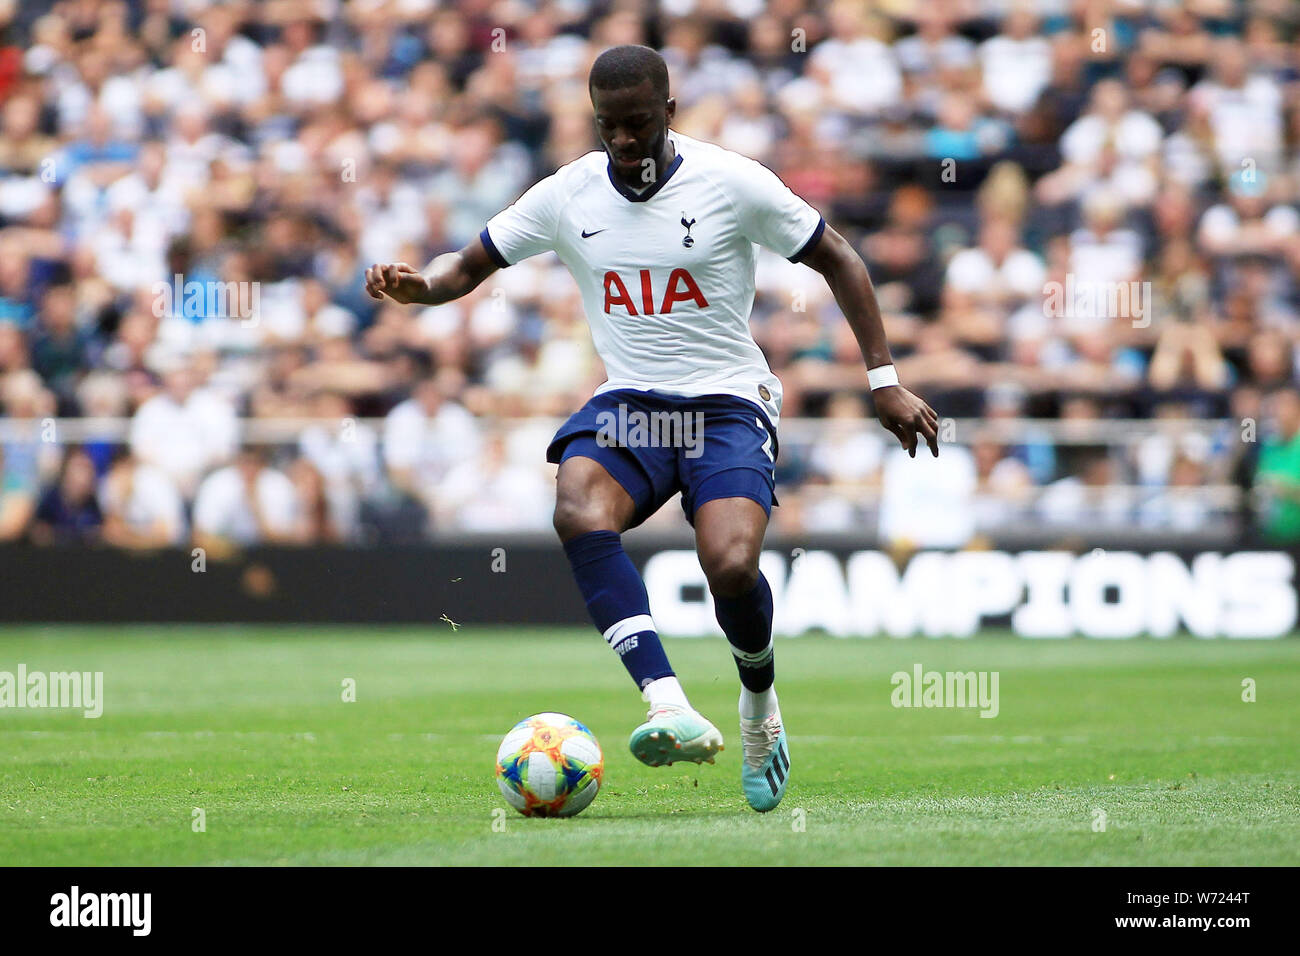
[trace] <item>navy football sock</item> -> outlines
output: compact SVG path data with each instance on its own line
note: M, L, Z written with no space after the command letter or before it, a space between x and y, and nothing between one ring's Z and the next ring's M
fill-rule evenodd
M618 655L639 689L644 689L647 684L662 677L674 676L649 613L648 595L641 577L622 547L620 534L612 531L593 531L574 538L563 545L592 621Z
M732 598L714 596L716 618L726 634L736 661L741 682L744 687L753 692L764 692L774 683L774 653L772 640L773 598L769 584L760 571L758 582L749 593Z

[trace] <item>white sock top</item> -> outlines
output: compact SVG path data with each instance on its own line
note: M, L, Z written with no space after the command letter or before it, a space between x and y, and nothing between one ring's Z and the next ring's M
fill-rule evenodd
M643 699L650 703L652 710L664 705L669 705L690 709L690 705L677 677L669 676L652 681L643 689Z
M742 685L739 706L740 716L745 719L755 719L764 718L777 712L778 708L777 696L773 685L763 692L753 692Z

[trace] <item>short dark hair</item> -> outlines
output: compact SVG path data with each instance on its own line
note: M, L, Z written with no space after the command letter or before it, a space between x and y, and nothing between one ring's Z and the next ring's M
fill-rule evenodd
M613 90L634 87L648 80L657 94L668 99L669 81L667 65L662 56L652 48L639 45L622 45L609 48L598 56L592 66L589 76L589 89Z

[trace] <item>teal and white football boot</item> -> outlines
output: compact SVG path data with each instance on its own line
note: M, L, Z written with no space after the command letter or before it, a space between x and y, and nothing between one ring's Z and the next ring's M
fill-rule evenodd
M629 749L640 761L650 766L671 765L676 762L715 763L715 754L724 749L723 737L713 724L696 711L673 705L662 705L650 711L645 722L633 731L629 740Z
M743 751L742 772L742 785L747 800L751 807L761 813L774 809L783 798L789 778L790 764L787 739L779 710L765 717L740 720Z

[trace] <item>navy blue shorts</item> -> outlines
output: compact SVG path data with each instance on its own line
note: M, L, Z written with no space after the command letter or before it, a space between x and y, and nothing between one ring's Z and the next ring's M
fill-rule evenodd
M774 491L774 464L778 449L776 432L760 405L726 394L691 397L631 389L620 389L596 395L565 422L548 445L547 461L558 464L576 455L596 460L628 492L636 507L630 528L643 523L676 493L682 492L682 506L688 521L693 525L695 511L705 502L719 498L744 497L757 501L769 516L773 505L778 504Z

